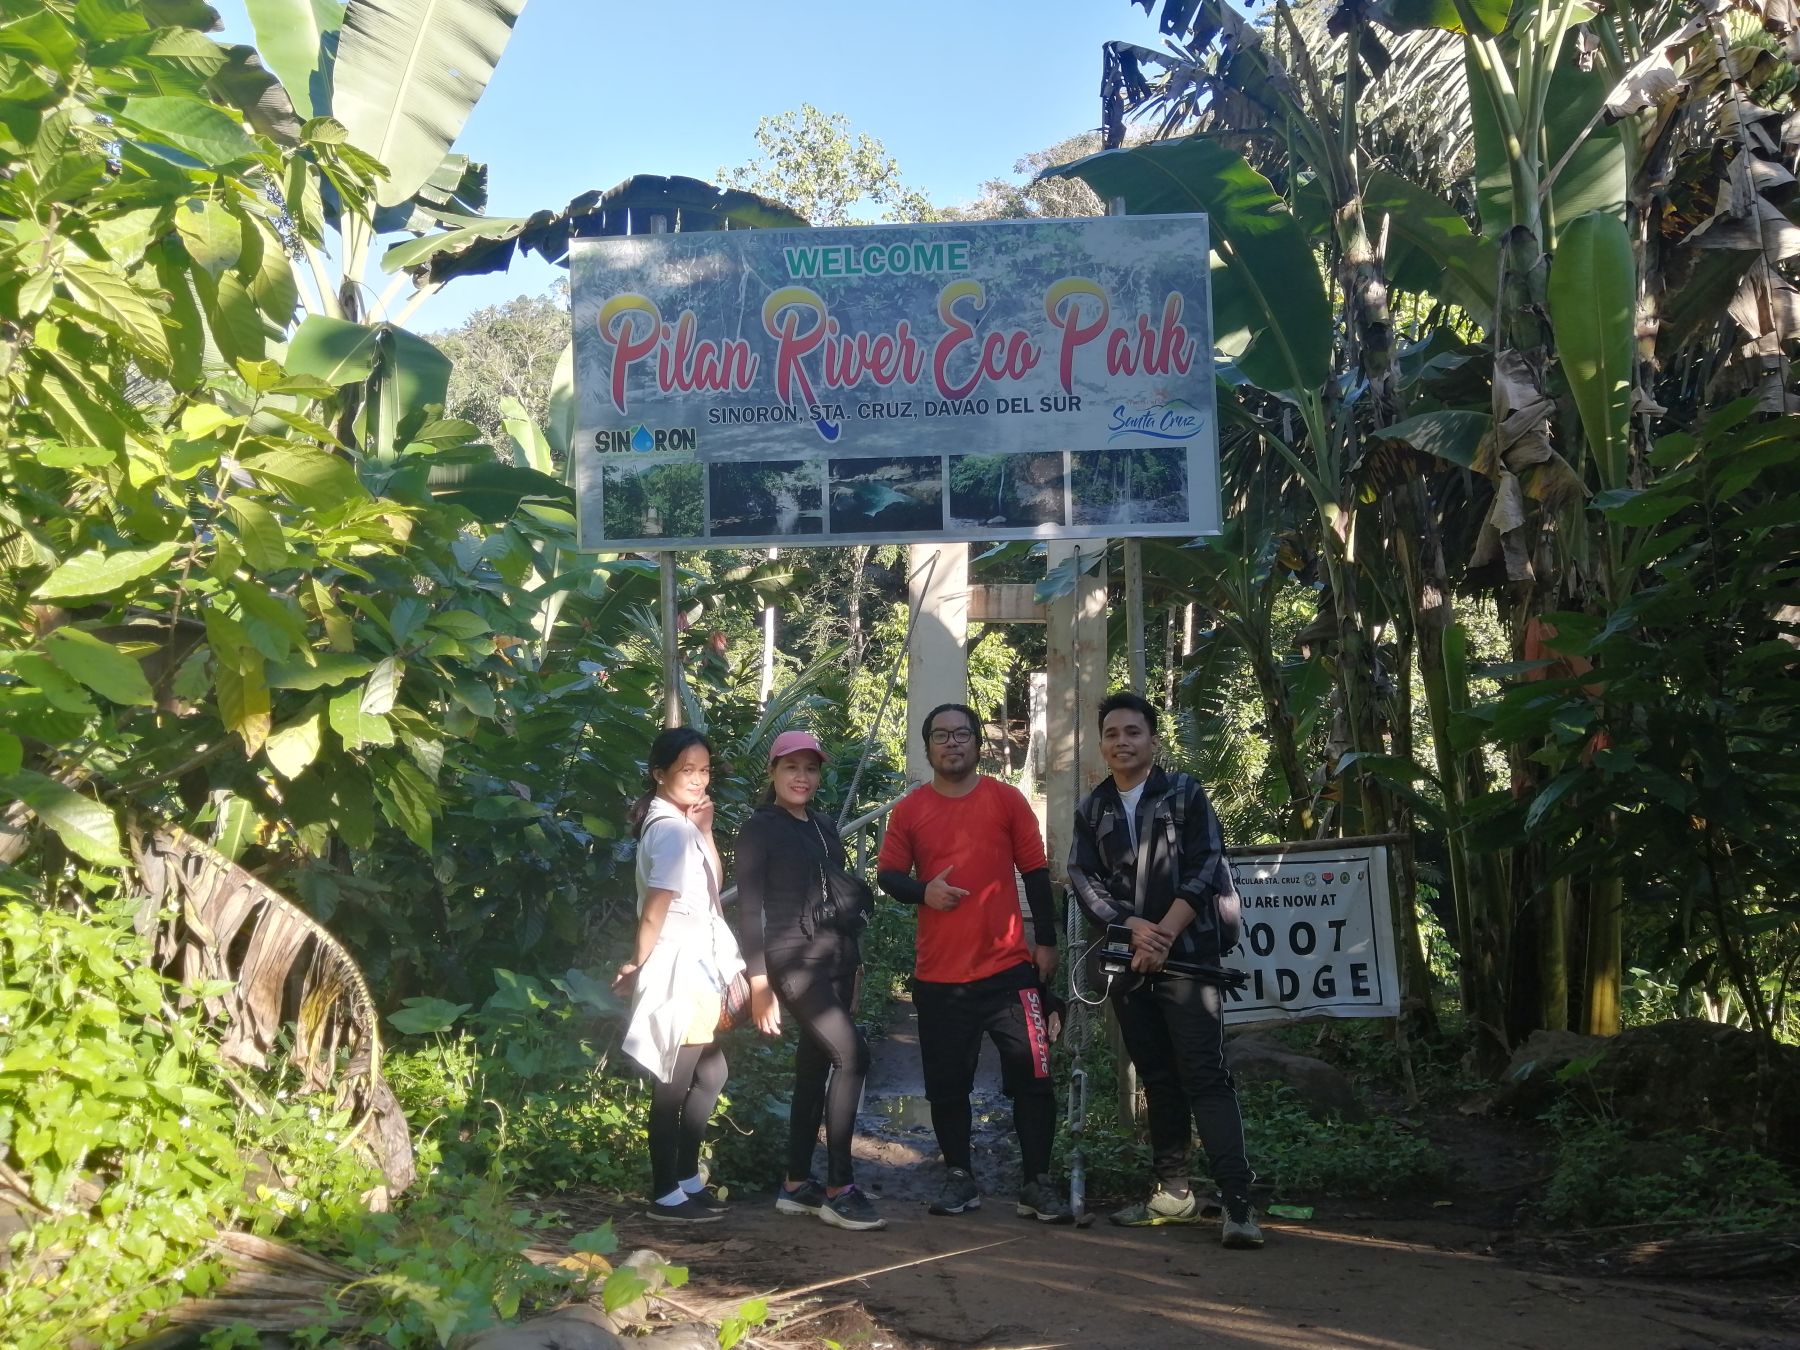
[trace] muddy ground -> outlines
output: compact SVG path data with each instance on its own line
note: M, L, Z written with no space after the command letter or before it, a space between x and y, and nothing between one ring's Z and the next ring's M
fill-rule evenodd
M1610 1278L1512 1237L1505 1224L1504 1185L1478 1187L1441 1212L1429 1202L1321 1204L1307 1224L1265 1220L1268 1244L1259 1252L1228 1252L1219 1247L1217 1225L1126 1231L1100 1220L1087 1228L1050 1228L1013 1214L1009 1117L988 1048L977 1106L977 1170L987 1198L982 1211L953 1218L930 1217L923 1206L941 1175L919 1088L909 1005L900 1004L889 1038L878 1044L857 1145L858 1179L890 1220L886 1232L844 1233L812 1219L778 1215L767 1195L744 1196L724 1222L676 1234L619 1206L575 1201L574 1220L612 1218L626 1246L650 1246L690 1268L696 1288L713 1297L775 1295L775 1306L804 1318L766 1333L768 1344L861 1346L876 1349L1074 1347L1103 1350L1198 1346L1272 1350L1423 1350L1448 1347L1800 1350L1800 1289L1767 1283L1676 1285ZM1470 1134L1461 1146L1489 1154L1475 1175L1505 1178L1504 1140ZM797 1301L778 1296L834 1281Z

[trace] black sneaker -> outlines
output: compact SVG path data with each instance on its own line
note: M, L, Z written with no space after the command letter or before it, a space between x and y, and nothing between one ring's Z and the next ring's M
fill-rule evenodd
M1058 1188L1047 1174L1021 1188L1016 1212L1021 1217L1034 1218L1045 1223L1065 1225L1074 1223L1074 1215L1070 1206L1064 1201Z
M834 1197L828 1197L817 1212L819 1218L828 1225L853 1231L866 1231L884 1229L887 1221L878 1214L869 1200L853 1183Z
M727 1202L719 1189L709 1183L704 1185L700 1191L686 1193L688 1202L699 1206L702 1210L722 1216L728 1210Z
M718 1201L695 1195L684 1194L681 1199L671 1204L665 1204L660 1201L652 1201L644 1210L646 1217L656 1220L677 1223L701 1223L717 1221L723 1217L724 1207Z
M775 1202L776 1211L784 1214L817 1215L826 1201L824 1190L815 1180L809 1177L793 1190L788 1190L785 1184L778 1186Z
M980 1208L981 1200L979 1189L970 1171L954 1167L948 1169L944 1183L938 1195L928 1204L928 1212L933 1215L953 1215Z
M1227 1197L1225 1204L1225 1215L1221 1238L1222 1244L1226 1249L1252 1250L1261 1248L1264 1244L1264 1236L1256 1220L1255 1212L1247 1199L1239 1197Z

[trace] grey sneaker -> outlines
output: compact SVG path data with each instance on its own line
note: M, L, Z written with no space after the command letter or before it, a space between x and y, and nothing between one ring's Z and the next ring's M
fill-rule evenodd
M1207 1219L1218 1219L1223 1208L1215 1196L1202 1200L1193 1190L1179 1197L1160 1187L1147 1200L1126 1207L1108 1216L1112 1225L1129 1227L1195 1224Z
M809 1177L793 1190L787 1189L785 1185L778 1186L775 1203L776 1209L779 1213L801 1215L818 1215L826 1201L824 1190L815 1180Z
M1044 1175L1021 1188L1016 1212L1021 1217L1034 1218L1045 1223L1065 1225L1074 1223L1074 1214L1050 1176Z
M829 1225L853 1231L872 1231L886 1228L886 1220L878 1214L869 1200L853 1183L834 1197L827 1197L817 1212L820 1219Z
M928 1212L933 1215L953 1215L980 1208L981 1200L979 1188L969 1170L948 1168L944 1183L938 1195L928 1204Z
M1225 1217L1222 1230L1222 1245L1228 1249L1248 1250L1261 1248L1264 1244L1264 1236L1256 1220L1254 1210L1246 1200L1235 1198L1227 1201Z

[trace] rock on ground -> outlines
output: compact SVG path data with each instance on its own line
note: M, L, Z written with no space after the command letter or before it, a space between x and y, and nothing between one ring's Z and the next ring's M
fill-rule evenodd
M1348 1076L1325 1061L1295 1052L1270 1039L1251 1034L1233 1037L1227 1051L1232 1074L1238 1083L1275 1082L1289 1086L1310 1115L1321 1120L1334 1115L1344 1120L1360 1121L1367 1116Z

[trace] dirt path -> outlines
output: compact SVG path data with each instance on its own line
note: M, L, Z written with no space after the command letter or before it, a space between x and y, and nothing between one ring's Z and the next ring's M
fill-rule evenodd
M1268 1224L1269 1244L1259 1253L1226 1252L1217 1245L1218 1228L1120 1230L1101 1221L1086 1229L1051 1229L1013 1215L1010 1116L987 1057L977 1104L977 1169L988 1198L981 1212L947 1219L927 1216L923 1203L939 1177L935 1147L918 1093L917 1049L903 1004L890 1036L877 1050L857 1146L859 1180L890 1218L887 1232L854 1235L774 1212L768 1196L748 1196L721 1225L678 1235L626 1213L616 1223L627 1244L652 1246L685 1263L710 1295L763 1294L861 1274L823 1297L860 1302L868 1317L839 1314L781 1339L791 1345L826 1337L876 1350L966 1346L1004 1350L1056 1346L1103 1350L1198 1346L1274 1350L1434 1350L1438 1347L1669 1350L1800 1350L1800 1336L1769 1316L1767 1295L1562 1276L1509 1264L1491 1255L1492 1231L1444 1223L1321 1216L1305 1226ZM932 1256L942 1258L883 1273L867 1273Z

